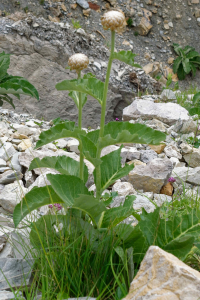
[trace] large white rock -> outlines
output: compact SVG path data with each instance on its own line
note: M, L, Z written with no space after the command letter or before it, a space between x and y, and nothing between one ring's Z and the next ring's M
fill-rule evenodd
M133 208L136 210L141 210L143 208L149 213L153 212L155 208L155 205L148 199L149 198L141 195L137 195L135 201L134 199Z
M159 193L162 187L167 181L172 171L173 166L171 160L167 159L156 158L148 163L146 166L142 165L136 165L134 169L130 172L128 176L128 180L133 186L136 190L142 190L145 192L150 192Z
M151 246L148 250L140 266L140 268L136 276L132 282L130 287L129 294L122 300L195 300L199 299L200 291L200 273L185 264L173 255L168 253L156 246Z
M117 182L113 185L112 190L114 192L118 192L118 195L121 196L125 196L136 193L136 191L134 189L132 184L128 182Z
M0 204L5 210L11 212L12 214L17 203L19 203L21 199L25 194L27 190L27 189L23 187L23 184L21 180L17 181L19 182L16 181L13 183L6 185L2 191L0 193Z
M172 125L178 120L180 119L184 121L186 121L189 119L188 112L186 109L175 103L155 103L151 101L147 100L143 100L139 99L132 102L132 104L124 108L123 113L123 119L124 121L128 121L133 119L137 119L140 117L143 119L151 119L155 118L167 124Z
M175 157L179 159L183 158L182 157L182 155L181 155L179 150L176 145L169 145L165 147L164 150L165 153L167 157L172 158L170 157Z
M184 182L190 183L196 185L200 185L200 167L193 168L185 167L177 167L173 169L173 171L172 176L176 179L177 183L182 184L182 180Z
M15 295L11 292L3 290L4 291L0 291L0 300L11 300L15 299L16 292ZM26 299L22 296L22 292L18 292L18 293L17 295L21 298L19 298L20 300L24 299L24 300Z

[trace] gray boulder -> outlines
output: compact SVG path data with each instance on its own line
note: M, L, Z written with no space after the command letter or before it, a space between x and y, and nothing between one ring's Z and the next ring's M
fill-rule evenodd
M189 118L188 112L186 109L175 103L155 103L151 101L147 100L143 100L139 99L132 102L132 104L128 106L123 109L123 120L126 121L133 120L137 119L141 117L143 120L147 120L155 118L167 124L172 125L177 121L180 119L186 122Z

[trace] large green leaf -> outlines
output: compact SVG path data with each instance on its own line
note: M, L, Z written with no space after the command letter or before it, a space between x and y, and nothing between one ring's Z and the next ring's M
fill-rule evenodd
M145 236L149 246L152 245L156 245L178 257L180 259L184 260L186 256L190 251L196 238L198 238L200 234L200 226L198 212L194 210L180 217L176 215L170 220L161 219L160 214L160 208L158 208L152 213L148 213L143 210L143 212L141 216L141 220L138 225L142 231L144 236Z
M199 92L195 94L192 100L193 104L195 105L199 104L200 100L200 92Z
M126 164L122 169L121 164L121 157L120 155L122 146L119 149L112 152L100 158L102 162L100 166L101 172L101 193L118 179L119 179L129 174L129 173L134 167L134 165L130 165ZM95 185L97 180L96 175L96 170L94 170L94 179Z
M98 140L98 146L102 149L107 146L112 145L119 143L123 144L124 143L132 143L151 144L155 145L160 144L160 142L165 140L166 139L166 135L160 131L154 130L147 126L142 124L136 123L137 124L132 124L128 122L110 122L105 126L104 131L104 136Z
M31 163L29 167L29 170L32 170L38 168L52 168L60 172L61 174L79 176L80 164L80 163L69 157L65 156L54 156L52 157L44 157L44 158L40 160L39 158L34 158ZM86 183L88 179L88 169L86 165L84 163L84 183Z
M79 195L90 195L90 193L86 187L85 186L83 181L79 178L75 176L69 175L62 175L58 174L52 175L54 174L49 174L48 173L47 178L50 182L53 188L57 194L63 201L66 205L71 206L74 204L74 199L79 197Z
M0 94L4 95L7 94L19 95L20 94L28 95L37 99L38 100L39 100L39 96L38 92L34 86L25 79L21 77L15 76L9 76L7 80L5 80L5 78L3 83L0 83Z
M194 63L190 62L190 65L193 77L197 76L196 75L196 71L197 69Z
M187 58L186 58L182 60L183 68L186 74L189 74L191 70L190 63L189 59Z
M123 205L118 207L114 207L106 210L103 215L103 218L101 218L101 226L100 224L98 225L102 228L109 228L114 227L127 218L131 215L133 215L139 218L140 218L135 212L133 208L133 203L136 198L135 196L127 196Z
M200 116L200 107L194 107L190 109L189 108L189 113L191 116L196 115Z
M103 202L99 201L91 195L82 195L80 194L78 198L74 199L74 203L72 207L78 209L82 211L90 216L94 224L96 225L96 223L95 218L105 211L106 211L106 207Z
M188 53L186 57L189 59L196 57L200 57L200 54L196 51L192 51Z
M173 43L174 50L179 56L180 54L180 49L182 49L182 48L179 44L175 43Z
M5 52L1 52L3 53L0 53L0 81L6 76L8 68L9 68L10 62L10 54L5 54Z
M185 72L182 64L180 64L179 69L178 67L177 75L180 80L184 80L186 76L186 73Z
M77 139L80 140L79 135L79 134L84 135L86 135L86 132L84 130L80 130L79 128L75 126L75 122L68 121L54 126L48 130L42 132L39 137L40 139L36 144L36 149L45 145L51 142L61 138L72 137Z
M195 51L195 48L192 47L188 45L183 49L185 55L188 55L188 53Z
M55 192L51 186L46 186L44 187L34 187L31 191L27 193L20 203L16 205L15 210L14 208L13 218L15 226L17 226L22 219L31 212L36 209L44 205L50 204L53 203L63 203L63 201Z
M135 59L136 54L132 53L132 51L127 51L123 50L119 52L114 52L112 56L113 59L117 59L133 67L141 68L142 67L138 64L135 64L134 61L134 57Z
M141 262L145 255L148 248L149 247L145 237L144 237L143 233L139 227L140 226L134 226L127 224L120 224L114 228L115 231L119 238L120 237L123 241L124 247L126 248L133 247L133 256L134 262L135 262L139 264Z
M182 58L179 56L180 57L176 58L173 64L173 72L176 73L177 73L177 72L182 61Z
M96 157L97 153L97 148L95 144L86 136L79 135L80 138L82 142L82 147L83 153L86 159L89 160L96 168L100 163L101 165L101 159L97 159Z
M93 97L98 100L99 103L102 104L103 95L104 87L104 83L99 80L95 78L90 78L86 79L81 79L65 80L57 84L56 85L56 89L59 90L63 90L74 91L78 92L85 93Z

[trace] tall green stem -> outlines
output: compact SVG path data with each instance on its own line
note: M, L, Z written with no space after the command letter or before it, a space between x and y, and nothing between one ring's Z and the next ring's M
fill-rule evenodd
M82 127L82 94L83 93L79 92L79 106L78 110L79 108L78 121L78 127L81 131ZM84 158L82 149L82 145L80 141L80 147L79 145L80 151L80 174L79 172L80 179L84 180L83 179L84 173L83 174L84 166L84 161L83 163ZM81 79L81 70L78 74L78 79Z
M100 130L99 137L103 137L104 134L105 118L106 111L107 97L109 82L113 58L114 49L115 43L115 31L111 31L111 51L108 63L106 78L104 86L104 91L102 105L101 113L101 117ZM96 197L99 201L101 194L101 170L99 165L97 168L96 166ZM97 158L100 159L101 151L101 150L98 146L97 153Z

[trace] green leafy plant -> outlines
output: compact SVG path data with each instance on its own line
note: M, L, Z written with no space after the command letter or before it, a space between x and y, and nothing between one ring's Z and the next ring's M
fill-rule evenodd
M53 223L47 216L32 223L31 239L33 244L39 243L44 253L44 258L52 272L54 282L58 281L51 263L51 258L45 249L49 247L55 247L51 243L52 226L62 223L64 234L74 227L73 218L78 232L82 232L84 227L89 228L89 233L94 233L94 242L98 242L98 236L102 234L113 238L112 233L117 237L117 245L113 248L115 252L110 254L110 265L119 287L116 291L118 299L126 294L134 273L132 259L139 249L139 241L144 239L140 229L121 223L130 216L134 216L139 222L141 218L133 208L133 203L135 196L127 196L123 204L118 207L109 208L113 197L103 196L104 191L108 188L117 180L127 175L135 166L129 165L121 166L121 148L101 157L102 149L111 145L127 143L136 143L157 145L167 137L164 133L154 130L142 124L132 124L128 122L111 122L105 125L106 107L110 74L113 60L117 59L134 67L140 67L134 61L135 54L130 51L115 52L115 30L111 29L111 49L105 82L98 80L90 72L82 77L81 72L90 62L84 54L76 54L71 57L68 62L71 70L76 70L78 79L64 80L56 85L57 90L66 90L77 106L78 114L78 127L73 121L60 122L48 130L41 133L35 148L37 148L62 138L72 137L79 141L80 161L78 162L67 156L47 157L42 159L34 158L28 170L33 170L37 168L51 168L57 170L60 174L48 174L47 178L50 184L43 187L35 187L25 195L21 202L15 207L13 218L16 227L30 212L44 205L58 206L64 208L65 216L56 214ZM96 99L101 107L101 114L100 129L88 132L82 129L82 111L87 99L87 94ZM97 193L90 192L86 186L89 174L85 162L86 158L94 167L93 175ZM125 261L129 276L123 275L123 281L119 279L115 269L115 261ZM124 15L117 12L116 30L124 21ZM110 18L104 20L103 26L109 26ZM136 248L132 249L133 241ZM104 284L103 291L107 288ZM84 236L89 234L85 231ZM60 239L66 241L65 237ZM148 245L145 240L144 245ZM71 292L70 296L75 294Z
M132 18L128 18L127 23L128 26L131 27L133 23L133 22Z
M173 67L173 72L176 73L177 73L177 75L180 80L184 80L187 74L191 73L192 71L193 77L195 77L197 68L200 68L200 55L194 48L190 46L185 46L187 47L183 48L178 44L175 43L173 44L174 50L178 56L174 62Z
M8 102L10 104L15 108L14 104L13 103L13 99L8 95L13 95L20 99L20 94L22 94L30 96L35 98L39 101L39 96L38 92L34 86L25 79L22 77L9 75L7 72L8 69L10 64L10 54L6 54L3 51L0 55L0 106L2 106L4 101Z
M81 28L80 22L73 19L71 20L74 28L77 29Z

